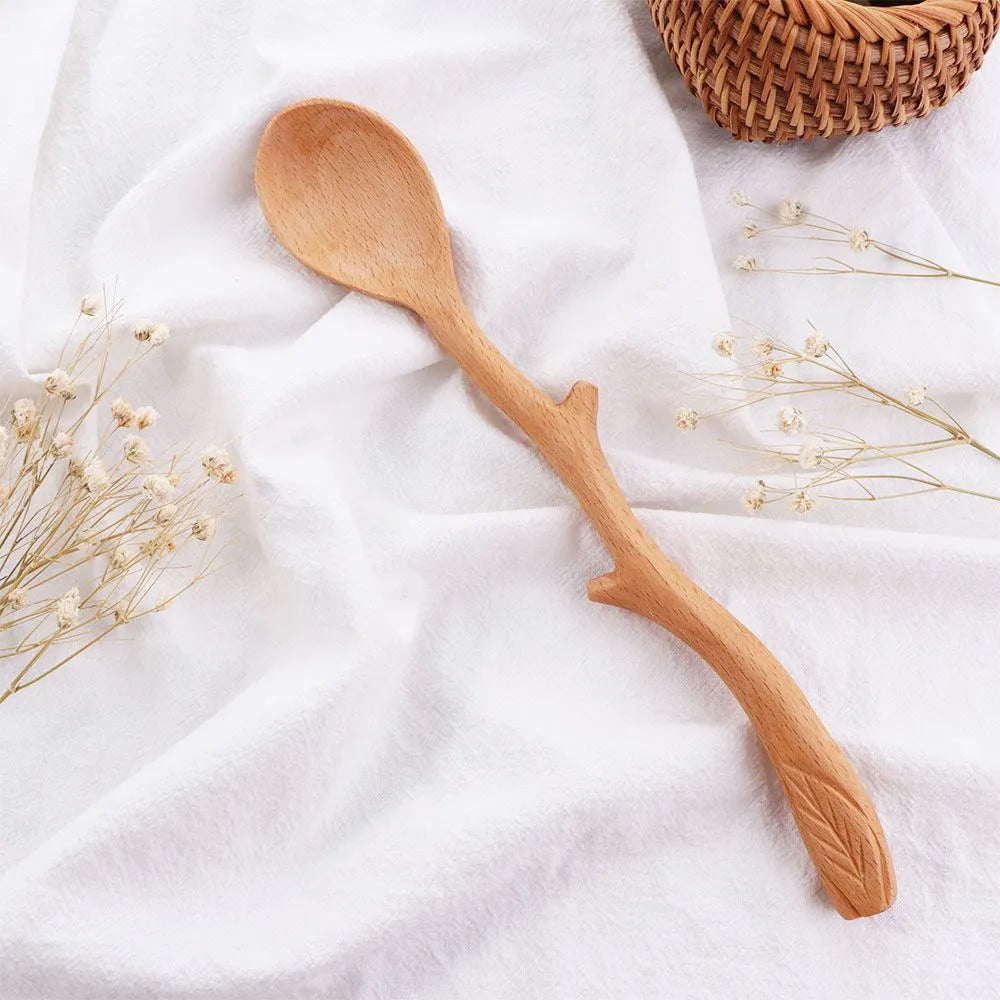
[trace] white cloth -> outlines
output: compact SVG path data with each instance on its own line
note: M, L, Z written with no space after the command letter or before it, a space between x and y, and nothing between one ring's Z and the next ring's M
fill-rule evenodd
M761 416L678 435L672 412L695 397L682 371L711 369L710 336L742 317L800 339L811 317L873 377L926 383L986 439L1000 440L1000 291L942 282L803 279L732 272L740 214L725 198L738 185L769 205L788 195L974 272L1000 275L998 54L951 106L922 123L860 139L769 148L736 144L706 119L669 64L641 1L318 0L55 0L4 6L0 164L0 357L4 395L51 367L80 294L117 279L130 315L164 318L174 337L132 394L163 411L158 441L227 440L241 464L244 494L224 572L176 607L0 706L0 996L3 1000L109 998L358 998L607 1000L611 998L997 997L1000 759L996 734L997 509L991 502L940 497L747 518L738 503L754 464L718 438L752 441ZM432 168L451 224L462 287L485 332L553 396L581 377L600 385L600 429L615 473L661 545L775 650L854 760L878 804L898 871L899 902L878 919L845 923L825 901L775 780L738 706L703 662L648 622L585 600L585 582L610 564L560 484L404 311L329 286L300 268L273 242L252 194L253 152L265 121L284 104L315 94L374 107L409 135ZM1000 468L968 456L961 475L998 492Z

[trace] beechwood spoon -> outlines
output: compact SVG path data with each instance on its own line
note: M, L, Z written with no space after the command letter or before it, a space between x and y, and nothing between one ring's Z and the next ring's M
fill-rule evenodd
M578 380L558 404L514 367L480 331L463 302L454 271L448 229L435 185L419 153L395 127L368 109L342 102L319 99L294 104L276 115L265 130L257 153L255 182L263 213L280 242L305 265L331 281L411 310L422 319L442 348L459 364L474 384L532 440L582 506L613 560L614 569L588 583L589 599L635 612L671 631L712 666L744 709L778 775L802 837L833 905L845 919L877 914L890 906L896 896L893 869L878 816L857 774L794 681L758 639L681 571L644 531L613 476L599 443L596 424L597 388Z

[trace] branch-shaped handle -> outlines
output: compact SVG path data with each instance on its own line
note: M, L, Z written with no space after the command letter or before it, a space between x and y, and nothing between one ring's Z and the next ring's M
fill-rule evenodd
M827 893L839 913L847 919L878 914L891 906L896 893L893 869L882 828L873 805L856 772L794 681L764 645L727 611L682 574L657 548L619 567L609 575L591 581L589 592L591 599L633 611L665 627L687 643L715 669L743 707L776 770L803 839Z
M522 375L482 334L461 302L457 290L422 313L435 336L485 394L531 438L581 504L614 560L614 571L589 583L590 599L630 610L668 629L697 652L715 669L745 710L779 776L804 841L832 903L846 919L873 915L889 908L895 897L895 881L890 857L876 812L857 774L791 677L759 640L670 561L643 530L609 469L596 432L597 388L585 382L576 383L564 401L557 405Z

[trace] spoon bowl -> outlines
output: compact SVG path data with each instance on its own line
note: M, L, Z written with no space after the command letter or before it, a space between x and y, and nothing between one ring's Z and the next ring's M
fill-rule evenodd
M387 121L368 110L346 102L316 99L290 105L271 120L262 137L256 158L255 185L265 217L285 247L306 266L338 284L419 312L429 286L453 276L448 230L438 194L425 163L409 141Z

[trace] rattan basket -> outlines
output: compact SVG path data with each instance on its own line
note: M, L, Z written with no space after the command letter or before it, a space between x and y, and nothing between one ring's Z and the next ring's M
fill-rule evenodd
M931 0L902 7L882 8L862 6L846 0L648 0L651 13L668 51L692 93L700 98L708 115L737 138L770 142L819 136L855 135L925 116L964 87L980 64L997 31L1000 0Z

